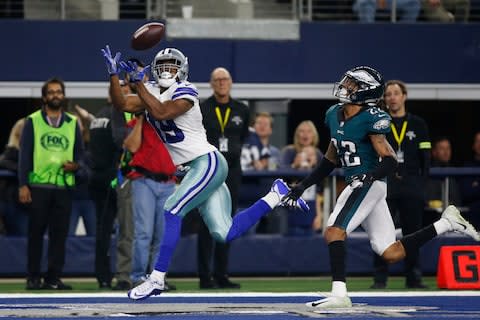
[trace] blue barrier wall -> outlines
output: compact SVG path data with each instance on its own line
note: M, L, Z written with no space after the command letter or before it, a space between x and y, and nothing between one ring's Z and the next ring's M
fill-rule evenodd
M181 48L189 57L191 65L190 79L194 82L208 82L210 71L215 67L221 65L230 69L236 82L294 83L330 83L336 81L345 70L353 66L364 64L371 65L383 72L386 78L399 78L409 83L480 83L480 24L452 24L441 25L420 23L411 25L399 24L301 23L301 41L249 41L184 39L163 41L158 48L140 52L129 49L130 34L145 21L46 21L0 20L2 74L1 81L43 81L53 75L59 75L67 81L106 81L106 75L100 48L109 43L113 49L122 51L126 57L137 56L149 63L158 49L168 45Z
M323 238L319 235L311 237L286 237L278 235L256 235L243 237L232 242L230 251L229 270L230 275L289 275L330 274L328 248ZM64 275L94 275L95 241L94 237L69 237L67 241L66 261L64 271ZM0 237L0 262L0 276L24 276L26 272L26 239L22 237ZM373 271L373 254L366 234L362 232L353 232L347 241L347 270L349 274L357 274L370 275ZM424 274L436 275L439 251L442 246L449 245L477 245L474 240L454 234L447 234L430 241L421 250L420 261ZM197 235L181 238L177 247L169 269L169 275L187 275L192 276L197 274L196 253L197 243ZM403 261L390 266L390 274L395 275L403 274ZM111 245L112 268L115 269L115 238ZM48 241L44 242L43 272L47 265L46 257Z

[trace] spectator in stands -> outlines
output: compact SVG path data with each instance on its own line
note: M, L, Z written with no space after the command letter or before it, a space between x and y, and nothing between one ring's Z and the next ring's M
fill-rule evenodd
M390 174L387 179L387 202L394 221L402 230L404 236L411 234L421 229L425 198L424 191L430 164L430 151L431 145L429 137L428 127L423 119L408 112L405 105L407 98L407 87L401 80L389 80L385 85L385 91L383 97L388 111L392 119L390 126L391 130L385 135L396 154L398 163L395 171ZM406 288L426 288L421 279L421 271L418 261L418 252L412 252L405 261ZM388 273L388 264L379 256L375 254L374 263L374 283L370 288L377 289L384 289L387 283Z
M274 170L279 167L280 159L280 152L278 148L270 144L270 138L272 134L273 124L273 119L269 112L261 112L256 115L252 133L251 131L246 143L242 146L242 170Z
M253 126L249 128L250 132L246 142L242 147L241 163L243 171L253 170L257 171L266 170L276 170L280 165L280 150L276 147L270 144L270 139L273 129L273 118L269 112L260 112L256 114ZM255 229L251 229L252 234L255 231L259 233L282 233L284 228L287 224L286 220L288 216L283 212L285 208L275 208L271 214L262 218ZM255 187L250 185L247 187L253 199L257 197L257 191L252 188L262 188L271 184L273 179L270 177L259 177L254 181Z
M1 186L0 195L3 207L5 230L6 234L12 236L27 236L28 232L28 216L24 205L21 205L18 200L18 180L16 177L18 170L18 158L21 136L26 118L18 119L10 131L9 139L4 151L0 156L0 169L4 169L9 170L15 173L15 177L2 177L1 182L0 180Z
M353 5L353 11L357 13L359 22L366 23L371 23L375 22L375 18L377 9L382 10L392 10L392 0L356 0ZM416 22L420 11L420 0L396 0L396 6L398 21L403 22Z
M230 190L232 206L231 215L235 215L238 205L238 198L242 175L242 171L240 162L242 146L245 142L249 132L248 128L250 121L249 108L243 103L231 97L232 79L228 70L220 67L213 70L211 74L210 85L214 94L200 104L203 120L208 142L216 147L225 156L229 169L226 184ZM229 244L214 242L203 220L200 225L198 244L198 269L201 289L220 288L240 288L240 284L231 282L228 277L228 254ZM213 275L210 271L210 263L213 250Z
M153 269L159 249L164 230L164 205L169 196L174 193L176 180L174 174L176 169L166 148L152 127L144 118L144 113L142 112L129 122L128 126L132 129L124 141L124 147L134 155L129 164L132 170L127 177L131 180L134 228L134 236L132 256L132 265L131 280L135 287L144 281Z
M442 192L443 178L432 177L428 179L427 188L427 207L430 212L434 212L436 213L431 220L437 220L439 215L447 205L453 204L457 207L461 205L461 198L459 186L455 177L450 177L449 182L449 203L443 203L442 198ZM439 137L434 142L432 148L432 167L450 167L451 163L452 149L450 140L446 137Z
M88 146L91 173L89 181L89 190L95 205L97 218L96 233L95 260L95 272L99 288L104 289L110 288L113 276L110 265L110 247L114 221L117 214L117 193L112 182L116 177L117 173L117 168L120 158L123 140L126 135L126 123L123 112L114 109L109 98L108 104L101 109L96 115L95 119L90 123L90 142ZM122 82L122 87L125 92L129 92L126 84ZM129 271L125 280L129 283Z
M461 182L461 192L463 204L468 208L468 210L465 215L471 219L469 219L476 228L480 228L480 175L472 176L462 177ZM474 135L474 139L472 147L473 155L472 159L464 163L464 167L471 167L480 168L480 130Z
M296 128L294 134L294 143L283 148L281 154L281 168L291 168L301 170L311 170L318 164L323 157L323 153L318 149L319 137L318 132L313 122L309 120L304 120ZM295 236L310 235L315 231L319 231L322 227L322 222L323 212L322 207L323 197L321 184L317 184L304 191L303 197L307 202L311 209L308 213L296 214L288 214L288 227L287 234Z
M88 181L80 181L75 187L73 191L72 211L70 220L69 233L70 236L74 236L76 232L81 217L85 231L85 235L90 236L96 236L96 218L95 205L90 195L88 185ZM88 145L90 138L89 125L94 118L95 117L86 110L78 105L75 105L72 112L77 118L82 134L83 142L86 150L88 150Z
M72 206L72 194L70 188L74 187L78 178L84 173L80 164L84 157L84 150L80 129L76 118L64 111L66 99L64 82L57 78L53 78L46 81L42 87L42 100L44 104L40 110L36 111L28 116L21 137L19 157L19 199L21 203L29 205L28 243L28 275L26 289L41 289L72 290L71 286L65 284L60 280L65 260L65 245ZM40 280L41 272L41 264L44 234L47 229L49 238L48 253L48 269L42 285Z
M422 0L422 7L424 15L427 21L438 22L468 22L470 13L470 0Z
M293 144L287 146L282 149L280 163L282 168L305 169L311 169L320 161L323 156L322 152L318 149L319 137L318 132L313 122L309 120L304 120L296 128L294 134Z

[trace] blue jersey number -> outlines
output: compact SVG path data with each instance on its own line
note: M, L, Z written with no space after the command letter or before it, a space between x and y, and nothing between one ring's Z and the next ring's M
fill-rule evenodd
M161 136L163 141L170 144L177 143L183 141L185 137L184 134L181 129L178 128L173 120L163 120L159 122L161 131Z
M162 140L165 143L171 144L180 142L184 140L185 136L181 129L178 128L173 120L162 120L160 121L153 118L147 113L147 121L151 123Z

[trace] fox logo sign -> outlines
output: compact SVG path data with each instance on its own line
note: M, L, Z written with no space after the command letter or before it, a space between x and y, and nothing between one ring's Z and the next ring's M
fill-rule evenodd
M41 143L42 147L49 151L55 152L62 151L66 150L67 149L69 145L69 141L67 137L61 134L53 132L48 132L41 137Z

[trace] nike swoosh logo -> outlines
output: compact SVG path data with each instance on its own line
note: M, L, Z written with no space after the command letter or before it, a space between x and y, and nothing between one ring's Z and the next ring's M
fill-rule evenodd
M323 302L312 302L311 305L313 307L315 307L319 305L323 304Z
M464 228L465 231L467 228L467 226L466 225L459 222L456 222Z
M142 295L139 295L135 292L129 292L128 296L129 296L130 299L134 299L135 300L139 299L143 297Z

